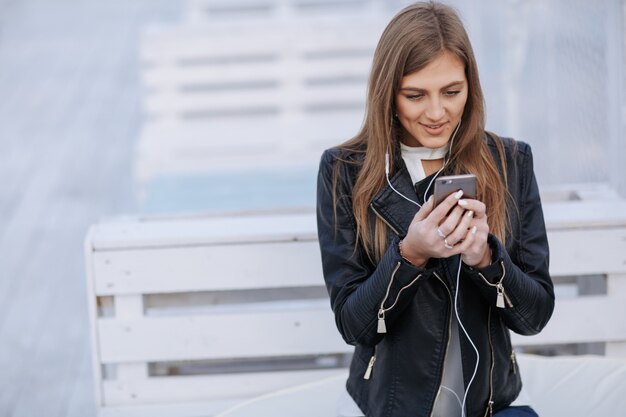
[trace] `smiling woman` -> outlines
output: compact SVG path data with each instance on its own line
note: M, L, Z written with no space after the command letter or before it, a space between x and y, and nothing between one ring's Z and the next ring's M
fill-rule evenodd
M346 401L340 405L339 416L536 416L521 392L521 381L508 330L527 335L542 331L554 309L554 288L548 270L548 243L529 145L485 132L483 97L472 47L457 13L447 5L430 2L411 5L392 18L378 42L370 75L364 126L355 137L323 154L319 169L317 201L318 231L325 280L339 333L355 350L347 383ZM476 178L476 199L455 191L436 206L431 197L434 180L441 175L473 174Z

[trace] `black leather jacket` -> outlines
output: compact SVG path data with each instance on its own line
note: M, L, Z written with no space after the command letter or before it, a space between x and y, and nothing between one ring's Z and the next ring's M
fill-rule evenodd
M356 346L347 383L347 390L366 416L430 416L439 388L448 341L459 256L430 260L423 270L403 260L398 252L398 242L406 233L417 207L386 187L371 201L371 219L378 215L389 227L389 245L382 259L376 264L369 259L361 246L356 244L356 228L352 208L352 190L359 167L360 154L333 148L323 154L318 175L317 216L324 275L338 329L346 342ZM512 232L508 235L506 248L491 234L488 241L493 253L492 264L480 271L462 264L458 298L458 308L461 320L480 352L478 371L468 393L466 408L468 417L488 415L508 406L519 394L521 382L510 339L509 329L524 335L536 334L547 324L554 307L553 285L548 270L549 254L541 203L534 174L531 149L526 143L501 138L505 146L507 158L508 188L516 204L512 219ZM394 162L397 169L390 182L405 196L421 199L431 176L414 186L400 156ZM466 388L475 366L477 356L465 336L460 335L463 372ZM336 163L339 170L336 207L333 206L332 175ZM505 308L496 307L499 282L504 292ZM385 319L386 333L378 333L379 314ZM496 156L495 139L486 136L490 148ZM338 157L356 162L352 164L338 161Z

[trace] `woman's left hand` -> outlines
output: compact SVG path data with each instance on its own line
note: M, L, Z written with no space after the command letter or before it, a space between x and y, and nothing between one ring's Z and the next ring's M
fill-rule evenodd
M450 235L446 237L448 243L461 253L462 262L470 266L481 268L488 266L491 262L491 254L487 240L489 232L489 227L487 222L486 205L480 201L472 199L460 199L457 204L467 211L463 215L473 217L467 230L456 230ZM465 236L458 235L465 233Z

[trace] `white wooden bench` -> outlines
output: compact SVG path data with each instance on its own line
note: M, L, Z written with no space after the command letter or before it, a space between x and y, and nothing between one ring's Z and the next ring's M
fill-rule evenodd
M626 357L626 321L607 319L611 317L621 317L626 315L626 222L625 201L613 188L603 183L567 184L542 188L542 199L550 246L550 270L556 285L557 295L563 296L558 301L553 317L541 334L531 337L525 337L513 334L513 343L532 352L532 346L539 346L583 343L587 344L598 343L604 346L604 353L608 356Z
M319 379L338 366L341 354L350 352L336 332L322 283L313 214L290 215L117 221L94 225L87 239L87 254L93 334L94 370L100 416L207 416L239 400L288 386ZM191 368L194 375L171 375Z
M207 416L247 398L322 379L345 365L352 348L343 343L336 330L323 284L313 212L222 217L136 218L115 220L93 225L86 239L86 256L93 341L93 363L98 406L101 416ZM626 204L623 200L547 202L544 207L551 247L551 272L556 279L565 276L585 276L578 279L607 280L607 293L587 296L574 294L569 299L559 299L551 322L540 335L529 337L514 336L514 344L525 348L541 345L599 342L606 343L606 354L626 357Z
M350 17L341 20L313 19L290 21L260 21L233 26L217 24L199 27L154 27L144 33L141 48L142 78L146 92L143 106L147 115L137 147L135 176L141 185L159 176L220 171L244 167L315 166L323 149L352 137L360 126L363 116L367 78L375 45L385 21L372 19L351 23Z

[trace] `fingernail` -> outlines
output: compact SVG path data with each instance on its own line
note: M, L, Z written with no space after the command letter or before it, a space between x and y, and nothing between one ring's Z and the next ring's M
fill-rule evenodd
M465 200L460 200L459 199L458 204L464 207L467 206L468 202Z
M472 216L473 218L474 213L471 209L469 212L468 210L467 216L471 218Z
M475 225L472 229L471 233L474 234L476 233L477 229L477 228Z
M463 194L463 190L459 190L454 194L456 195L454 195L457 200L461 198Z
M427 201L428 202L429 202L433 199L433 195L431 194Z

